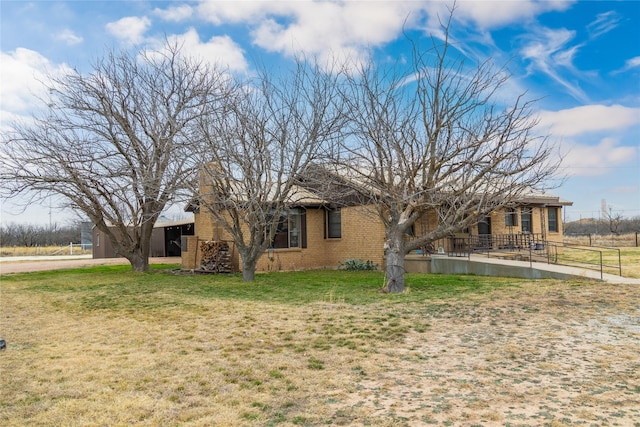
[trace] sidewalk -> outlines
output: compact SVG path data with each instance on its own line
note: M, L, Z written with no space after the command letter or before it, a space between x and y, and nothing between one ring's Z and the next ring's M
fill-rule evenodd
M472 255L470 261L491 264L516 266L523 268L532 268L536 270L552 272L569 275L578 278L585 278L595 280L602 280L608 283L627 284L636 284L640 285L640 278L631 278L605 273L601 277L601 273L598 271L568 266L538 262L507 260L494 258L490 258L480 255Z
M65 260L88 259L92 259L92 254L87 254L85 255L52 255L48 256L46 255L40 256L36 255L28 256L6 256L0 257L0 263L11 263L29 261L61 261Z

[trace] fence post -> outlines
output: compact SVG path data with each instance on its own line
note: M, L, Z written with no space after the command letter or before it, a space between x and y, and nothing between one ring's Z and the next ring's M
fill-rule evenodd
M619 274L622 278L622 272L621 257L621 253L620 249L617 249L618 253L618 260Z
M600 259L600 266L601 280L603 280L603 260L602 251L599 251Z
M70 251L70 255L73 255L73 244L71 241L69 245Z

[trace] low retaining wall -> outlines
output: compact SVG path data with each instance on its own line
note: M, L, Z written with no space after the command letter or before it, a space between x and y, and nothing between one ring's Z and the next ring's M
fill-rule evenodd
M515 277L529 279L545 279L549 278L562 280L579 278L584 279L584 277L561 272L539 269L528 266L512 265L508 263L490 262L485 262L463 258L444 257L435 255L430 257L416 256L407 256L405 259L405 271L409 273L461 274L466 274L484 276L507 277Z
M569 274L558 272L544 270L528 267L504 264L488 263L461 258L461 259L437 257L432 257L431 262L431 272L442 274L469 274L485 276L508 277L514 277L530 279L543 279L550 278L563 280L574 278L574 276Z
M430 257L426 256L418 255L406 255L405 258L405 271L409 273L431 273L431 264Z

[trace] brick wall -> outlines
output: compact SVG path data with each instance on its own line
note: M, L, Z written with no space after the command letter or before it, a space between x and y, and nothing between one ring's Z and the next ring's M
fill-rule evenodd
M325 238L325 216L323 208L309 208L306 212L307 234L307 247L269 250L261 257L257 265L257 271L282 271L318 268L335 268L347 259L356 259L369 260L384 268L384 255L383 248L385 232L384 227L373 211L362 206L341 208L341 238L331 239ZM203 210L195 216L195 236L188 236L188 250L182 252L182 268L192 269L200 266L200 256L198 252L198 241L207 240L231 240L222 227L217 226L211 217ZM548 233L547 208L535 207L532 210L532 233L542 233L544 228L548 240L562 242L561 208L558 208L558 221L559 233ZM492 234L521 234L521 209L517 208L517 225L509 228L505 223L505 210L500 210L490 215ZM433 229L437 224L437 215L430 213L416 222L415 231L420 234ZM236 270L240 270L240 258L232 242L232 264ZM477 225L470 229L472 234L478 234Z
M325 238L325 219L324 208L309 208L306 212L307 234L307 248L295 248L267 250L258 262L256 271L273 271L296 270L316 268L335 268L347 259L359 258L365 261L370 260L379 265L383 265L384 226L373 217L371 212L362 207L341 208L341 219L342 225L341 238L331 239ZM198 268L200 264L200 255L197 249L198 241L213 239L230 240L225 230L217 226L209 214L205 214L204 210L195 215L195 227L196 235L188 238L188 250L182 252L182 267L188 269ZM240 271L240 261L237 250L232 246L232 265Z
M544 234L549 241L562 242L563 235L562 212L561 207L557 207L558 213L558 232L549 232L548 221L548 207L532 207L532 233ZM522 208L516 208L517 218L517 226L506 226L506 209L501 209L494 212L489 215L491 219L491 234L497 235L500 234L517 234L522 233ZM476 225L470 228L471 234L478 234L478 228Z
M267 252L258 262L257 271L269 271L296 270L316 268L335 268L347 259L359 258L365 261L370 260L379 265L383 264L384 227L377 221L373 220L363 207L350 207L341 209L341 238L325 239L325 216L323 208L310 208L306 210L307 222L307 248L278 249Z

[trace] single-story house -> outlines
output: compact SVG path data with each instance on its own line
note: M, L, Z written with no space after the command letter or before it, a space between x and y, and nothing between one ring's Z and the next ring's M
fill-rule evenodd
M384 255L385 227L369 205L349 204L333 207L331 202L311 193L309 188L297 188L302 195L296 199L300 201L281 214L280 222L272 244L258 262L256 271L298 270L320 268L335 268L348 259L360 259L384 266ZM491 213L469 229L460 231L456 236L465 236L465 246L474 248L489 247L496 249L528 247L532 243L539 246L546 242L563 242L562 207L573 204L551 195L533 191L519 199L509 207ZM230 237L205 209L200 210L195 204L187 209L193 212L196 234L185 238L182 254L182 267L186 269L200 268L202 256L200 247L202 241L230 241L230 261L233 269L238 271L241 264L238 254L234 249ZM416 222L412 231L416 235L425 234L434 228L438 221L435 213L428 213ZM457 250L455 236L438 243L438 249L446 251Z

